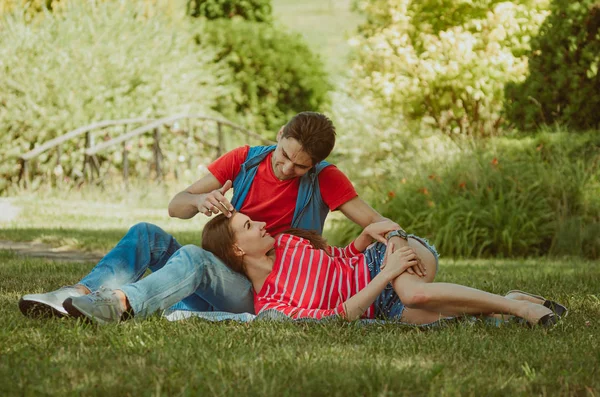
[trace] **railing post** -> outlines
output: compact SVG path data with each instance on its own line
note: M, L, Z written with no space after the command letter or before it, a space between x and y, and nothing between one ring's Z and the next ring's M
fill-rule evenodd
M128 188L129 164L128 159L128 154L127 141L124 141L122 145L123 145L123 150L122 154L123 158L123 176L125 187L127 190Z
M89 157L84 151L84 160L82 169L82 173L85 180L86 179L91 180L93 177L93 173L90 164L89 171L89 175L88 173ZM89 131L85 133L85 149L89 149L91 146L91 138L90 131Z
M188 148L193 144L194 133L193 132L192 122L190 118L187 119L188 129ZM187 160L187 164L188 170L191 170L192 166L192 158L191 154L188 149L188 151L186 154Z
M161 156L159 143L160 139L160 133L159 128L155 128L154 131L154 143L153 148L155 164L156 172L156 178L157 180L162 179L162 173L160 160L160 156Z
M55 169L59 169L60 167L61 175L55 175L58 186L58 181L63 174L62 170L61 159L62 152L61 148L61 144L56 147L57 156L56 167Z
M222 129L222 125L221 123L217 121L217 136L218 140L217 149L217 157L220 157L224 152L223 133Z
M22 164L22 176L24 183L24 188L27 189L29 188L29 165L28 160L23 159Z

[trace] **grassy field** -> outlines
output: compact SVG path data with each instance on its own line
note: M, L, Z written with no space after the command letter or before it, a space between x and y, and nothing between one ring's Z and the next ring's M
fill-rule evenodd
M191 220L182 220L169 217L167 212L168 200L175 192L167 188L149 184L146 190L136 190L132 192L118 192L119 186L111 187L107 192L89 187L85 190L73 192L55 190L46 194L42 191L34 194L23 193L15 197L5 200L19 209L18 216L13 220L6 222L0 222L0 240L31 241L46 243L58 248L92 251L105 253L116 244L131 226L139 222L148 222L156 224L175 235L179 241L185 244L192 243L199 244L202 227L208 218L199 216Z
M109 187L107 191L88 187L80 191L64 191L56 190L31 193L24 192L3 201L18 209L18 215L12 220L3 222L0 217L0 240L23 241L34 241L48 244L56 248L67 249L74 249L104 253L111 249L127 231L130 227L139 222L147 222L154 223L175 236L181 244L200 244L201 231L208 218L200 215L190 220L183 220L169 217L167 210L169 200L182 186L165 187L149 184L142 189L138 189L127 192L120 190L119 186ZM328 220L339 217L335 212ZM331 233L328 222L326 232Z
M463 283L499 293L513 287L544 293L568 305L572 311L567 319L552 329L530 329L514 324L498 327L477 323L462 322L428 330L389 324L364 326L356 323L301 324L295 323L259 322L240 324L231 322L213 323L195 319L172 323L158 317L111 326L98 327L67 319L32 320L21 315L17 307L18 297L25 293L45 291L74 282L92 268L92 263L80 265L25 259L6 252L0 253L0 395L177 395L536 395L569 395L594 396L600 394L600 347L599 334L600 298L597 281L600 277L600 266L596 263L576 261L442 261L440 280Z
M211 323L196 319L172 323L158 316L144 321L132 321L113 326L97 327L65 319L33 320L23 317L16 306L22 294L51 290L77 281L93 267L94 263L72 264L25 258L0 250L0 395L68 394L141 395L516 395L598 395L600 391L599 291L600 263L577 260L442 260L439 281L457 282L497 293L517 288L545 294L568 305L572 311L567 319L552 329L530 329L514 324L498 327L477 323L463 322L427 331L420 329L389 324L366 326L354 323L305 324L268 322L238 323ZM154 222L174 233L181 242L197 242L203 218L186 221L169 219L164 208L171 193L157 189L143 194L55 193L48 197L22 195L10 201L21 209L16 221L0 224L0 239L33 240L104 252L114 245L131 224L141 221Z

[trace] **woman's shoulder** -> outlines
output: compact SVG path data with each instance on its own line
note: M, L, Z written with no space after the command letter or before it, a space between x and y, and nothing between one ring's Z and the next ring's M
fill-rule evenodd
M301 245L311 245L309 240L305 239L301 237L286 233L281 233L276 236L276 240L275 244L276 248L294 247Z

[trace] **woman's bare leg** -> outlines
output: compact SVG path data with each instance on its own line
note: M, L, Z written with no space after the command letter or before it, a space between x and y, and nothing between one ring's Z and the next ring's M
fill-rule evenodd
M418 324L431 322L432 316L443 317L467 315L485 315L498 314L513 315L521 317L534 324L542 317L553 312L542 305L523 300L514 300L472 288L450 283L435 283L427 284L423 283L420 288L410 300L406 301L399 295L406 307L403 321Z
M440 316L457 316L465 314L475 315L484 314L506 314L518 316L534 323L545 315L551 313L551 310L541 305L525 300L515 300L457 284L445 283L432 283L432 278L430 274L430 269L435 270L435 259L432 253L416 241L420 247L411 245L416 251L426 268L428 277L422 278L405 272L395 279L393 283L394 289L405 306L410 309L420 309ZM421 314L426 317L430 315Z
M543 299L539 299L535 297L525 294L518 292L512 292L509 294L505 295L506 298L516 300L525 300L534 303L542 305L545 301Z

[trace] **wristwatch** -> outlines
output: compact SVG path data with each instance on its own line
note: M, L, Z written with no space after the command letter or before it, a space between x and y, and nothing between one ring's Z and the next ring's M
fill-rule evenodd
M391 238L396 236L401 238L405 240L408 240L408 235L405 230L399 229L398 230L394 230L389 232L385 235L385 237L388 241Z

